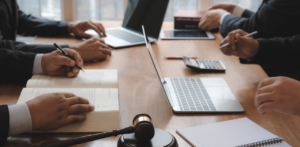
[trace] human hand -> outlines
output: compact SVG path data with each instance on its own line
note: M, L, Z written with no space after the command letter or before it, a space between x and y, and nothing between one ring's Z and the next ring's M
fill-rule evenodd
M231 3L221 3L214 5L209 8L209 10L218 9L222 9L230 13L233 13L234 8L235 10L236 5Z
M43 73L48 75L59 76L65 75L69 77L73 77L78 75L79 74L79 70L75 65L75 64L82 68L83 64L83 61L80 56L76 51L69 49L64 49L64 51L68 53L71 57L73 57L76 61L73 60L65 56L60 52L58 51L54 51L50 53L42 55L42 60L41 62Z
M275 111L282 113L293 115L300 115L300 106L299 108L300 100L300 82L296 80L290 78L284 77L271 77L273 78L268 78L261 81L258 87L258 88L255 99L255 105L257 108L258 112L262 115L268 112Z
M220 44L220 46L224 45L224 44L228 43L231 45L221 48L221 51L226 55L234 55L240 58L246 59L254 57L257 53L259 49L259 44L257 40L256 40L252 37L242 37L245 36L249 33L239 29L229 33L226 37ZM235 41L236 39L236 43Z
M82 113L90 112L94 110L94 106L90 105L88 100L78 97L73 94L69 93L52 93L50 94L45 94L37 97L27 102L26 103L29 109L31 116L32 120L32 124L33 130L46 131L52 130L71 124L79 122L86 120L86 115Z
M220 21L221 17L225 12L226 14L226 11L222 9L215 9L211 10L205 13L205 14L200 20L199 25L198 23L198 28L200 28L202 30L208 30L208 31L219 27L221 25Z
M89 20L88 21L76 22L70 22L68 25L68 31L72 33L77 37L84 38L89 38L93 37L92 35L84 33L86 32L84 31L91 29L97 32L100 37L106 37L105 29L104 28L101 23L93 22Z
M92 61L102 59L106 59L108 55L111 55L111 50L108 45L106 45L104 41L101 39L97 37L94 37L75 45L69 45L70 48L76 50L81 56L84 61Z

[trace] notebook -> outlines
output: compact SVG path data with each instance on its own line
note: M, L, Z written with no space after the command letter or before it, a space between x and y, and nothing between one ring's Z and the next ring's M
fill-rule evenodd
M33 75L31 79L29 79L26 85L26 89L24 87L17 103L23 103L43 94L49 93L60 92L68 92L89 100L90 104L95 105L95 110L86 114L88 118L83 122L69 125L50 132L100 132L109 131L120 128L119 119L119 112L118 89L117 74L117 70L98 70L85 70L85 72L80 72L78 76L73 78L63 77L58 76L38 75Z
M269 132L247 118L241 118L239 119L231 120L217 123L199 126L177 130L176 132L183 138L193 146L198 147L255 147L259 146L266 147L292 147L284 141L279 137Z

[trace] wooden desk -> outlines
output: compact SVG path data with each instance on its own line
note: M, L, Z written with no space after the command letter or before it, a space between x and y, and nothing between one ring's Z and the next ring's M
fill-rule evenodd
M219 33L215 33L216 40L159 40L153 47L155 53L161 69L165 77L217 77L224 78L241 104L245 108L245 113L227 114L174 114L171 109L163 93L162 89L147 51L145 45L114 50L111 57L104 61L93 63L85 63L84 69L118 69L119 91L119 95L121 123L121 127L132 125L132 120L135 115L139 113L147 113L153 118L154 126L167 131L174 135L178 142L180 147L191 146L174 132L178 129L228 120L244 117L247 117L269 131L281 137L292 146L299 146L300 142L300 116L290 116L278 113L268 113L263 116L259 115L254 106L254 98L257 84L263 79L267 77L264 71L258 65L241 65L237 57L229 57L222 54L219 49L219 44L222 39ZM227 68L226 73L208 73L202 74L188 69L181 60L169 60L163 59L163 56L176 55L196 56L202 59L214 59L221 60ZM25 134L8 138L8 144L5 146L37 146L46 141L48 142L70 138L83 135L84 134L61 134L29 135ZM0 104L15 104L24 85L4 84L0 84ZM44 44L51 44L55 42L59 44L68 44L81 42L72 38L45 38L40 37L35 40L35 43ZM93 146L116 147L118 138L117 136L78 145L76 146ZM102 22L106 28L120 26L122 22ZM165 22L162 29L172 29L174 24Z

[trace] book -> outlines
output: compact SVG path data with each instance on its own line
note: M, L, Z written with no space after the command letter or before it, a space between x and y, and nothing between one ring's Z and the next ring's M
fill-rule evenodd
M174 16L174 29L198 29L198 25L200 21L201 18L205 15L206 11L195 11L179 10Z
M118 89L117 70L100 70L92 69L90 70L85 70L85 72L80 72L78 76L73 78L63 77L58 76L38 75L33 75L32 78L27 81L26 88L23 88L21 94L17 103L23 103L43 94L59 92L66 92L75 94L77 96L88 99L90 103L95 106L95 110L86 114L88 118L83 122L78 123L65 126L58 129L50 132L99 132L110 131L114 129L120 129L119 118L119 112Z
M241 118L237 119L211 124L199 126L177 130L176 132L183 138L193 146L200 147L255 147L259 146L268 147L292 147L283 140L283 139L273 134L266 130L247 118Z

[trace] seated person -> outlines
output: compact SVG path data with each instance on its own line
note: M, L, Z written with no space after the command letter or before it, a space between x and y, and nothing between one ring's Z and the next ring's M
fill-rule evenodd
M300 34L300 21L296 21L300 16L300 0L288 0L290 1L282 0L264 0L260 7L256 13L252 12L237 5L228 3L223 3L212 6L202 19L201 19L199 24L199 28L205 30L211 30L220 27L220 32L223 37L226 37L228 33L232 31L237 29L241 29L250 33L258 30L258 34L253 37L258 38L286 37L297 35Z
M299 93L300 86L300 82L296 80L290 78L284 77L271 77L273 78L268 78L261 81L258 87L255 99L255 105L257 108L258 112L262 115L268 112L275 111L282 113L293 115L300 115L300 106L299 108L300 100L300 91Z
M52 45L28 45L24 43L15 41L16 39L16 34L27 36L57 36L68 35L71 33L80 38L91 38L92 36L84 32L88 29L92 29L96 31L101 37L106 36L104 27L99 23L95 23L91 21L75 22L70 22L56 21L44 19L40 19L24 13L21 10L20 11L16 0L0 0L0 17L1 21L0 26L0 48L4 48L19 51L41 53L48 53L54 51L55 47ZM99 38L93 38L93 39L85 41L79 44L63 45L61 47L70 48L76 50L82 57L84 61L90 61L102 59L106 59L107 55L111 55L110 48Z
M66 125L83 121L87 118L83 113L89 112L94 110L94 106L89 104L88 100L81 98L69 93L53 93L39 96L27 102L9 106L5 105L0 105L0 146L6 143L7 136L16 135L25 132L35 130L44 131L53 130ZM68 54L73 57L76 61L66 57L58 51L54 51L50 53L42 55L41 60L34 60L36 55L33 53L26 53L19 51L13 51L5 49L0 49L0 63L1 69L0 76L2 81L3 79L10 80L27 80L34 73L42 73L50 75L65 75L69 77L78 76L79 70L75 65L82 67L83 62L80 56L76 51L69 49L64 49Z
M248 33L242 30L235 30L228 34L228 36L221 42L220 46L221 46L229 42L229 46L221 48L221 51L226 55L233 55L239 57L242 63L246 63L259 64L265 71L270 77L277 76L285 76L300 80L300 69L296 67L299 62L300 48L300 35L289 37L284 37L268 38L270 39L263 38L255 39L252 37L242 37L248 34ZM234 41L237 40L237 42Z

